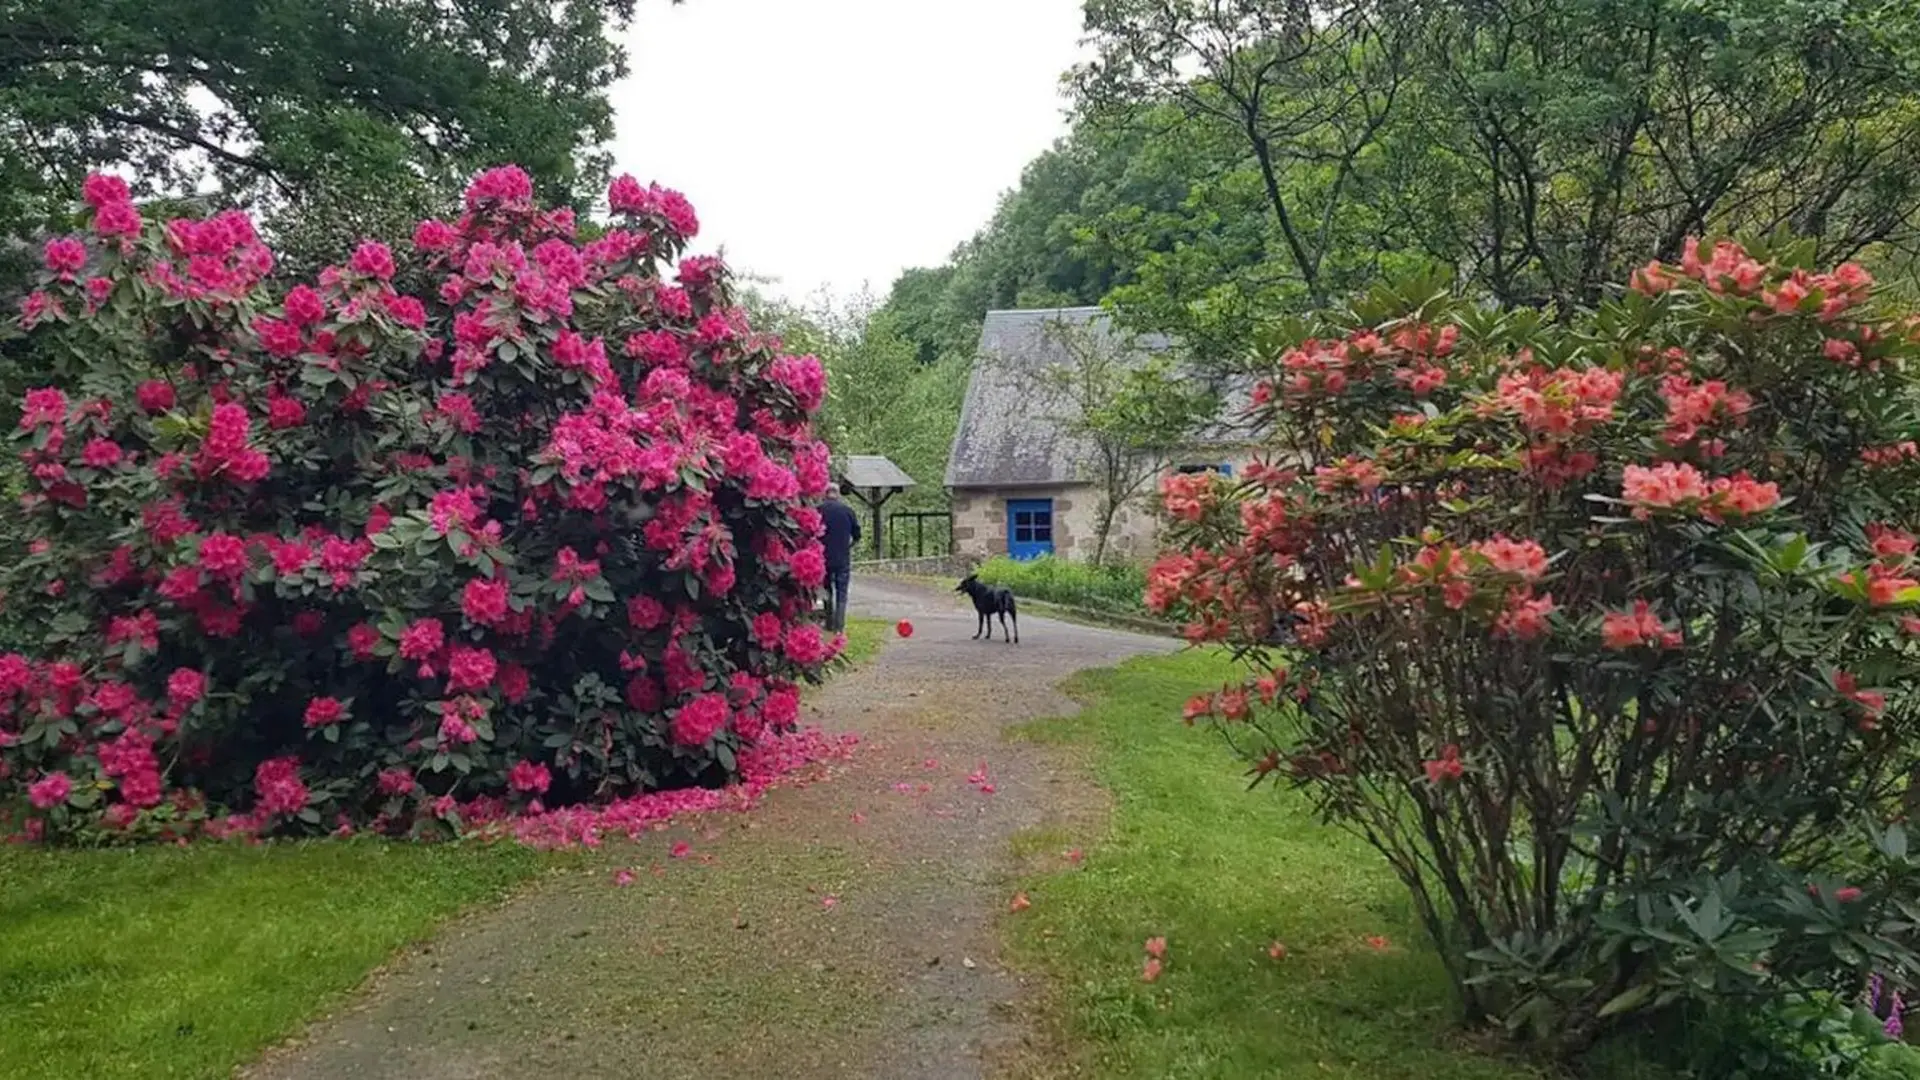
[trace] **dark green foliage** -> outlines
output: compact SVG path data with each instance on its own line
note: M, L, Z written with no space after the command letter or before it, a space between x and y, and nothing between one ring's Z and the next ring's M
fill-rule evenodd
M1147 614L1142 599L1145 589L1145 572L1135 564L1094 565L1045 556L1027 562L995 557L976 570L980 580L988 584L1007 586L1019 597L1112 614L1143 616Z
M1814 238L1820 263L1862 258L1882 271L1906 268L1920 233L1912 210L1920 201L1920 5L1908 0L1869 4L1822 0L1373 0L1317 5L1251 0L1203 3L1089 0L1086 17L1097 60L1075 74L1081 118L1072 135L1033 163L989 224L942 269L909 272L888 301L926 357L970 348L980 315L993 307L1110 302L1136 327L1179 333L1204 359L1238 360L1261 321L1413 272L1445 272L1467 291L1511 304L1567 309L1589 305L1648 258L1675 259L1687 234L1791 232Z
M607 35L631 18L636 0L464 0L457 4L419 0L7 0L0 20L0 235L40 227L65 213L72 193L90 168L121 168L151 195L217 186L226 201L299 212L367 199L403 206L433 193L456 193L459 181L478 167L514 160L529 170L549 201L566 202L588 196L605 174L606 158L595 149L612 134L612 111L605 91L627 71L623 52Z

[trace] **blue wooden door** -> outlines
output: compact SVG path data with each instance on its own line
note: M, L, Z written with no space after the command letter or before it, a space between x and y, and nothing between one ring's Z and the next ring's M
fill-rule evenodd
M1008 500L1008 554L1012 559L1024 561L1053 553L1053 501L1049 499Z

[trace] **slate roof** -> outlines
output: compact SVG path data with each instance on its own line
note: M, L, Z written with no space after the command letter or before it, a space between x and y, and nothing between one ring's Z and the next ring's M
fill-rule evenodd
M844 459L845 463L841 471L841 477L844 482L861 489L880 488L892 488L905 489L916 486L916 481L889 459L878 455L849 455Z
M1102 309L1093 307L992 311L985 316L979 350L973 367L944 481L949 488L1048 486L1088 482L1082 465L1092 457L1085 442L1064 433L1032 399L1031 379L1049 367L1072 360L1053 328L1058 324L1084 328L1098 348L1129 345L1141 359L1170 349L1174 343L1163 334L1138 335L1128 342ZM1196 441L1196 447L1243 444L1246 437L1224 421ZM1223 387L1223 418L1237 416L1248 403L1247 387L1236 384Z

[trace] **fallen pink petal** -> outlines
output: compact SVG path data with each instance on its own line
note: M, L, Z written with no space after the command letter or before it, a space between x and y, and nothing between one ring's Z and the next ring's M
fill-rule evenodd
M821 898L821 908L830 910L836 907L839 901L836 895L829 894Z
M689 843L683 841L674 843L670 851L670 857L677 859L685 859L691 852L691 847Z
M635 879L635 876L631 869L622 868L614 873L613 878L613 882L616 886L623 887L631 885Z
M1145 944L1145 950L1152 958L1159 959L1164 957L1167 947L1167 939L1163 936L1148 938Z

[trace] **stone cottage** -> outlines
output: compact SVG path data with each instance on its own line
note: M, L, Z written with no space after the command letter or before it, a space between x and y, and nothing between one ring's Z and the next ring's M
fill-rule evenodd
M951 498L954 555L964 557L1011 556L1022 560L1049 554L1067 558L1091 558L1096 545L1100 491L1090 449L1047 417L1049 410L1034 400L1033 379L1048 368L1073 362L1057 327L1084 334L1095 347L1126 348L1143 358L1169 348L1168 338L1156 335L1123 338L1100 308L1088 307L988 312L944 480ZM1150 488L1117 514L1108 541L1109 559L1145 559L1155 555L1157 526ZM1244 434L1223 423L1170 465L1176 471L1236 470L1254 457ZM1228 387L1223 393L1225 415L1234 415L1247 404L1244 391Z

